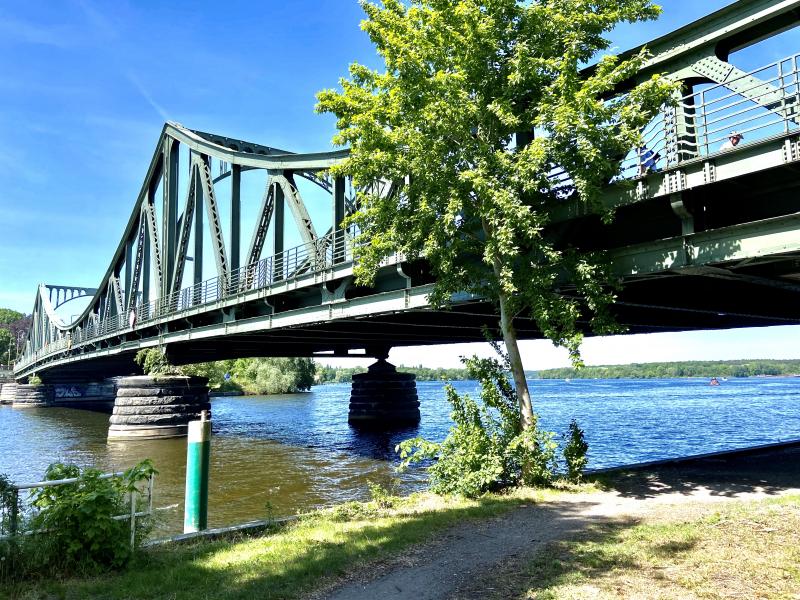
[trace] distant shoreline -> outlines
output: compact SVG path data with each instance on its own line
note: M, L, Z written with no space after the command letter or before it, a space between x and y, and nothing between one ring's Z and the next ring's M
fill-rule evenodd
M527 379L531 381L553 381L577 379L588 380L642 380L661 379L708 380L712 377L718 377L723 385L726 379L745 379L800 378L800 373L782 374L775 375L771 374L738 376L717 376L695 375L669 376L621 376L617 377L601 376L588 377L584 376L556 377L547 377L528 374ZM214 398L231 397L247 397L285 395L288 393L274 394L259 394L236 391L217 392L211 389L209 396ZM443 384L460 381L473 381L477 384L477 380L469 379L438 380L432 379L417 380L422 383L435 382ZM312 387L325 386L333 384L350 384L350 381L327 381L315 383ZM311 390L293 393L297 394L307 393Z
M624 365L610 365L586 366L579 370L571 368L550 369L540 371L535 375L540 379L662 379L698 377L703 378L786 377L800 377L800 359L754 359L752 360L667 362L647 363L636 363Z

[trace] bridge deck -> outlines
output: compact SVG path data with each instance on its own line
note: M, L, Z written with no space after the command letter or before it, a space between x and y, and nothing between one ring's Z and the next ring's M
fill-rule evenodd
M34 324L25 353L14 369L17 378L37 372L50 379L78 374L101 376L131 373L134 352L166 343L170 358L179 363L245 356L281 356L378 350L387 346L434 344L483 340L482 327L497 325L494 309L479 298L456 297L451 310L433 310L426 300L432 281L423 262L409 263L397 255L386 261L373 289L353 285L352 241L355 231L335 228L318 236L294 177L304 178L331 195L335 224L356 208L350 184L329 177L326 170L345 156L346 151L300 155L248 142L190 130L172 122L166 124L129 222L106 274L97 290L65 286L41 287L34 310ZM646 69L663 68L685 83L686 94L665 110L643 131L644 145L623 158L620 177L607 188L601 205L617 212L611 225L571 195L569 174L556 169L550 176L564 197L553 208L548 235L561 244L608 252L624 287L616 307L618 319L633 333L800 323L797 307L800 281L800 55L794 55L746 74L724 60L729 50L797 24L800 0L744 0L656 42L656 55ZM231 222L227 245L214 190L222 180L231 181L231 214L238 214L241 171L264 170L268 177L258 221L243 266L239 267L240 221ZM289 207L304 244L287 250L282 235L273 235L273 252L263 259L268 230L283 232L284 207ZM63 323L54 312L59 304L81 296L93 296L85 312L73 323ZM180 212L177 185L180 144L190 150L190 183ZM210 236L217 276L203 281L203 238ZM541 336L532 321L520 317L515 324L523 339ZM194 242L193 284L181 289L192 238ZM163 186L162 224L156 223L154 203L158 185ZM734 149L721 148L733 128L745 135ZM212 161L220 165L220 176L211 177Z

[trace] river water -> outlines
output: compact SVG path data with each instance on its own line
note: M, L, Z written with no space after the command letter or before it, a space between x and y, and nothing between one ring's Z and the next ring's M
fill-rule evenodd
M398 477L401 491L409 491L421 485L425 475L419 470L397 476L394 448L399 441L417 435L441 441L451 424L442 382L418 382L422 419L420 427L387 433L360 433L347 425L350 384L331 384L314 387L310 393L264 397L213 398L213 432L209 511L209 526L222 526L273 515L278 516L368 496L368 482L388 484ZM710 387L707 379L633 380L531 380L535 406L543 428L563 433L574 416L585 430L589 446L589 468L599 468L796 439L800 438L800 378L750 378L725 380L720 386ZM159 534L181 531L186 439L107 443L108 414L62 408L16 409L3 405L0 409L0 470L18 484L39 480L50 462L61 461L108 470L122 470L144 458L152 458L160 472L156 485L156 506L174 506L160 513ZM477 382L455 382L457 391L477 393Z

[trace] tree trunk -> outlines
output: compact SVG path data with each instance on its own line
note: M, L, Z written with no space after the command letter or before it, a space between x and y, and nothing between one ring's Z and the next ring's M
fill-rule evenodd
M516 391L518 398L522 430L530 428L534 425L535 421L532 409L532 402L517 341L517 335L512 323L513 315L508 314L508 299L502 290L499 294L501 331L509 360Z
M508 305L509 299L500 285L502 265L495 257L492 261L492 267L498 282L498 296L500 308L500 322L503 339L509 359L511 371L518 399L521 425L523 430L530 428L535 424L535 420L532 409L532 402L517 341L517 335L513 325L513 316ZM482 219L483 230L488 240L493 234L493 229L491 225L486 219Z

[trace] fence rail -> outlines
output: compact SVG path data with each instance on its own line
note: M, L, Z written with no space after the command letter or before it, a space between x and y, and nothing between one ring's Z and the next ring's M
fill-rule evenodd
M103 318L96 316L90 319L86 325L68 333L64 337L46 342L38 351L26 353L16 367L20 369L83 344L92 342L105 336L130 330L150 324L159 319L173 317L190 310L209 305L250 292L297 280L352 261L353 241L359 232L354 228L344 231L334 231L312 242L301 245L234 270L227 278L217 276L152 301L139 303L126 314L116 314Z
M30 491L47 487L76 484L81 478L69 478L67 479L42 481L33 483L11 485L10 491L10 500L0 505L0 541L9 540L16 537L33 535L49 532L42 530L20 530L20 522L25 513L31 517L36 511L30 504L23 506L20 492L29 492L27 500L30 501ZM135 492L128 493L128 503L130 507L130 511L124 514L113 516L111 520L130 520L130 544L132 548L135 544L135 535L136 519L152 515L153 511L153 497L155 476L150 474L143 489L136 488ZM124 475L124 471L100 475L100 479L107 479ZM146 497L145 510L137 510L137 500L141 497Z
M681 98L672 106L664 108L642 131L642 145L629 151L622 160L619 174L614 180L638 178L652 172L674 168L687 161L714 155L732 149L724 146L733 131L743 135L743 145L777 135L800 131L800 52L749 72L742 72L720 84L703 84L694 86L694 90ZM556 166L549 176L552 187L568 189L572 183L569 173Z

